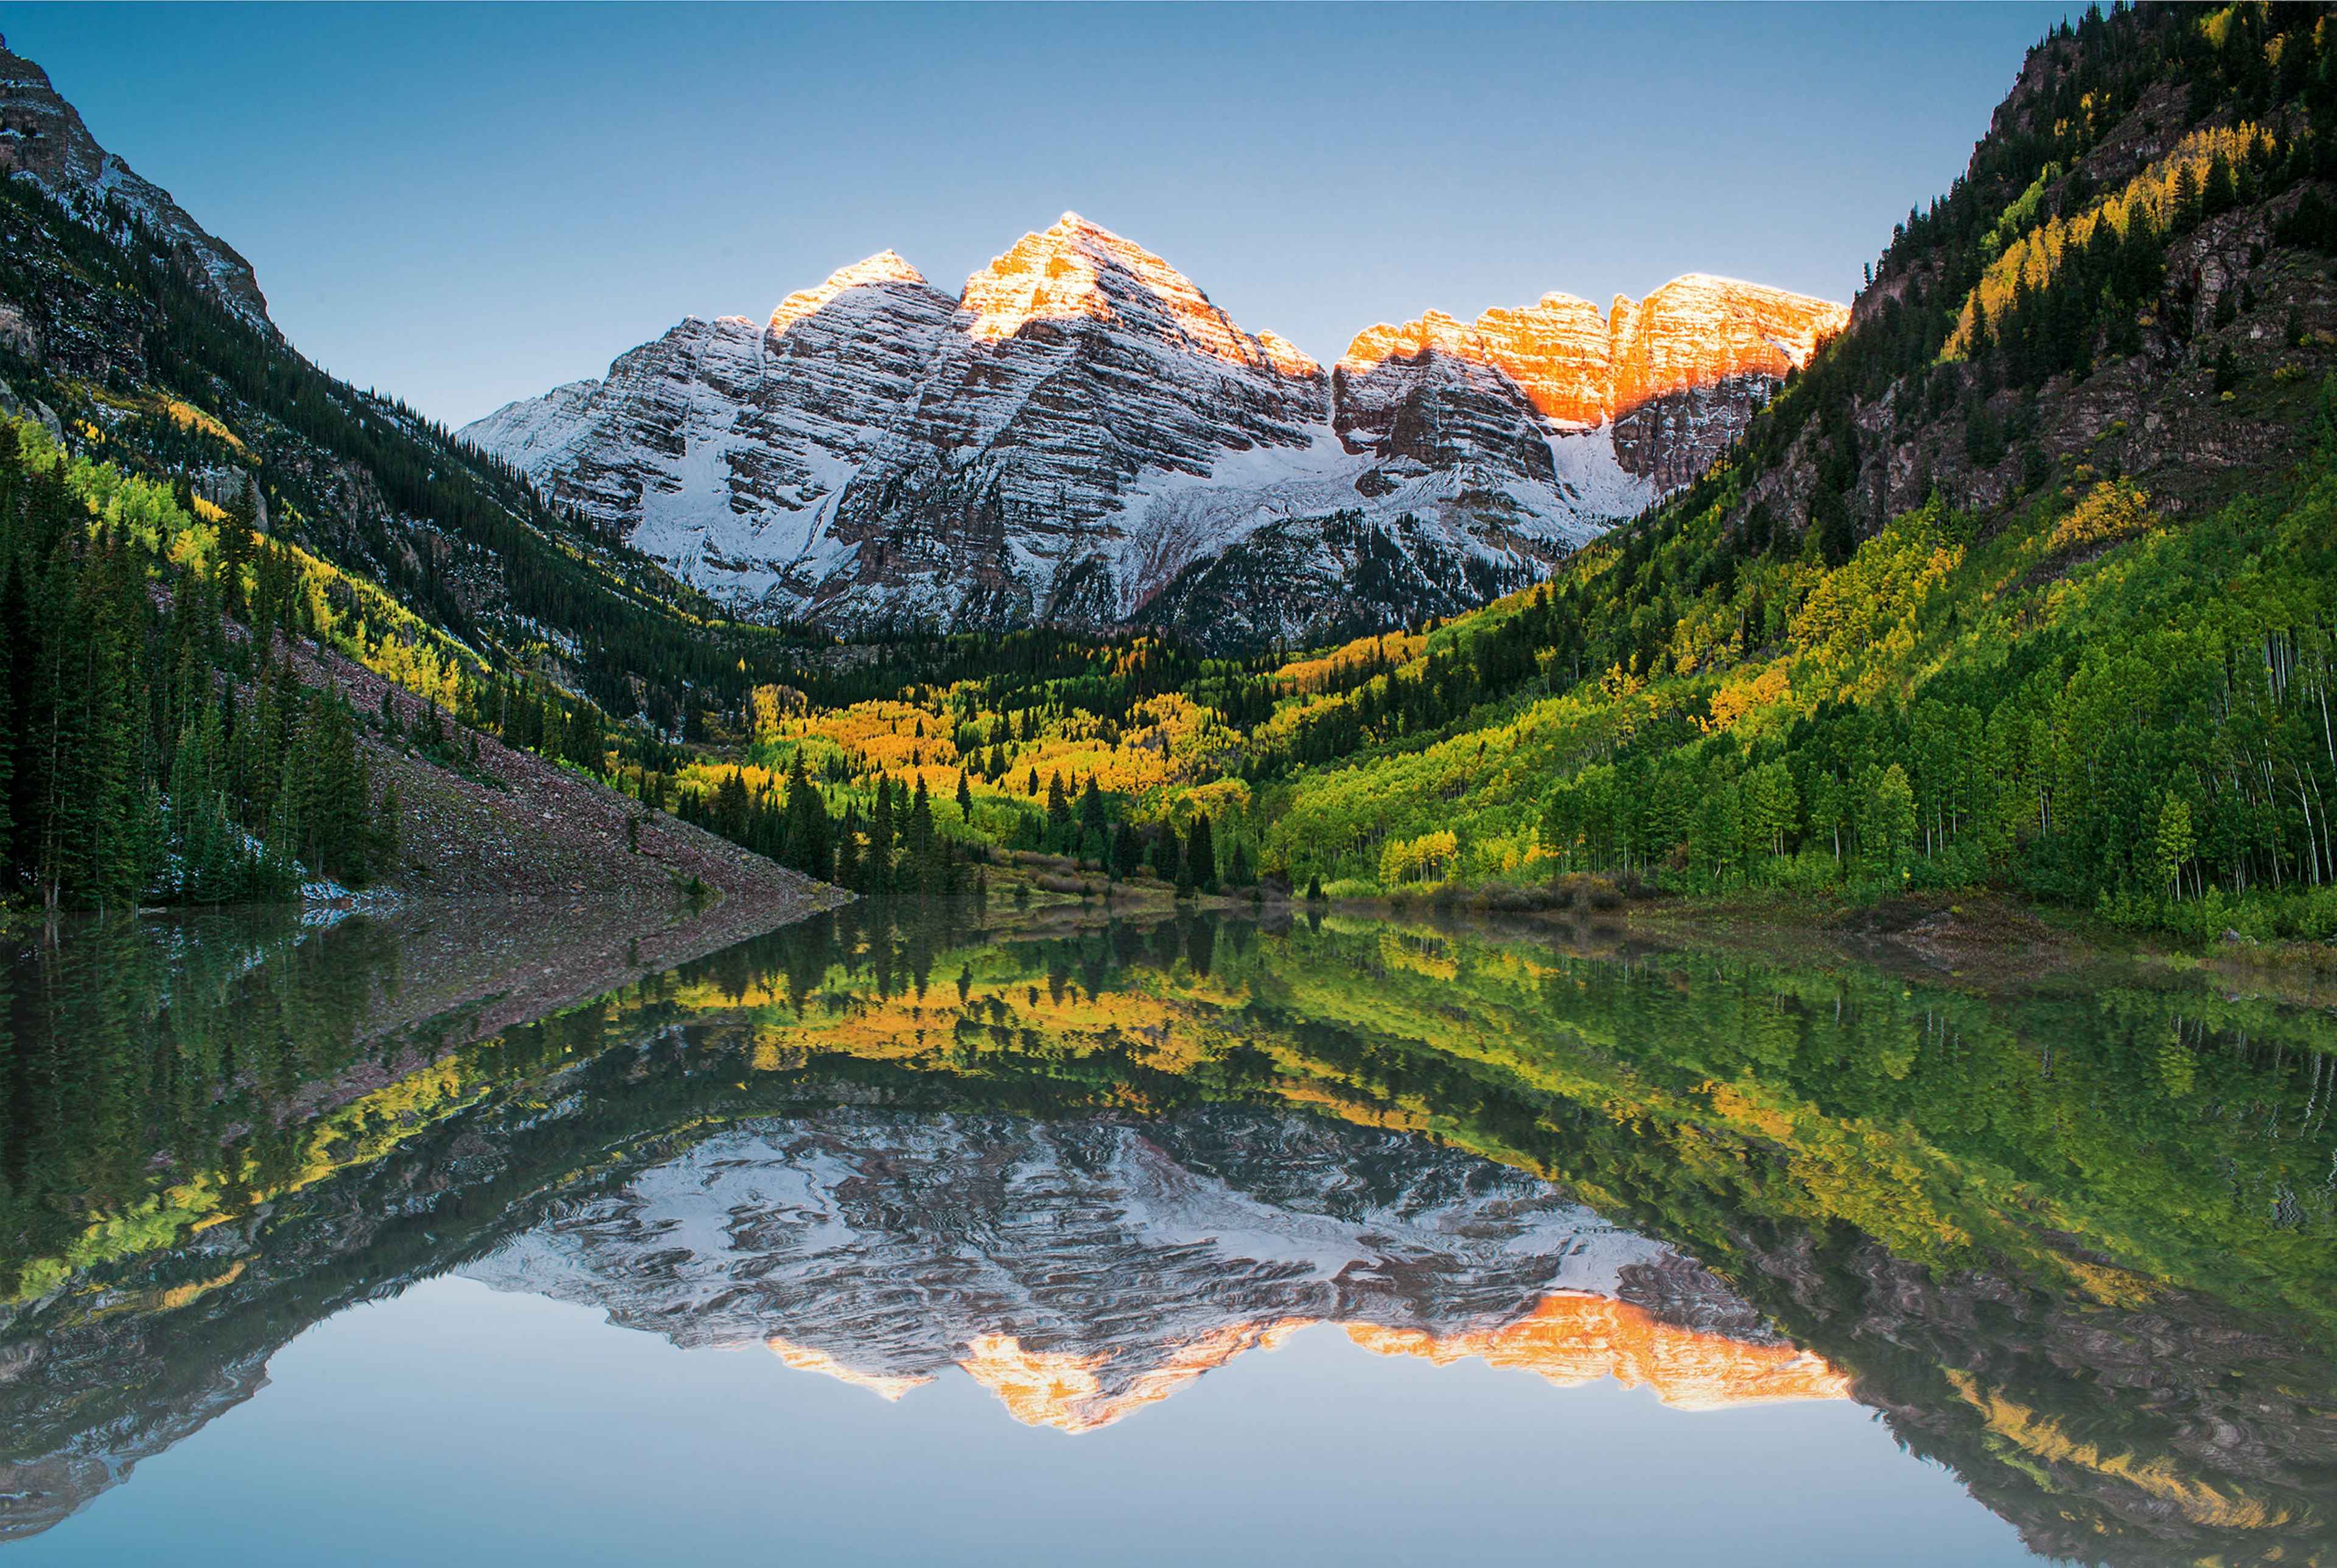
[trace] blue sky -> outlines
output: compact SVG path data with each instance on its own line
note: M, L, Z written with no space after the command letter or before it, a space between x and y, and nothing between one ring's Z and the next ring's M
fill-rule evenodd
M398 394L450 424L582 375L688 315L765 315L781 296L889 246L948 290L1021 236L1071 209L1163 254L1251 331L1271 327L1327 361L1363 326L1439 308L1463 317L1560 289L1603 302L1693 270L1722 273L1846 299L1906 209L1948 187L2015 75L2024 50L2069 6L2004 5L715 7L0 5L8 46L43 64L99 138L249 258L287 335L337 375Z

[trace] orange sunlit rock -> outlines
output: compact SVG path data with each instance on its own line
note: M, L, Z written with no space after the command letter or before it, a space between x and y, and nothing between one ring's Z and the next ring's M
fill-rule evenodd
M1242 330L1190 280L1153 253L1071 212L1048 229L1025 237L966 282L961 309L972 318L966 331L978 341L994 343L1012 336L1029 322L1085 319L1122 325L1175 346L1250 369L1303 377L1319 374L1319 365L1283 340L1255 338Z
M1250 1349L1273 1349L1308 1321L1286 1320L1263 1325L1237 1322L1171 1349L1166 1359L1136 1374L1121 1387L1108 1391L1102 1376L1111 1358L1109 1352L1088 1355L1025 1351L1014 1336L986 1336L972 1341L961 1364L974 1379L992 1390L1020 1422L1079 1433L1106 1427L1140 1407L1163 1399L1185 1384Z
M791 293L775 308L767 330L775 335L784 334L792 324L816 312L849 288L879 283L893 282L920 285L925 282L920 271L890 249L838 270L817 287Z
M1085 1354L1024 1350L1015 1335L987 1335L971 1340L960 1363L973 1378L995 1394L1016 1418L1029 1425L1048 1425L1076 1432L1098 1424L1085 1414L1101 1392L1097 1371L1109 1359L1108 1353Z
M1850 309L1845 306L1790 292L1694 273L1666 285L1635 306L1623 296L1616 297L1610 320L1615 378L1611 405L1617 414L1626 413L1653 398L1734 375L1756 374L1774 378L1806 365L1821 341L1847 326Z
M843 1365L826 1351L797 1345L777 1336L766 1339L766 1347L793 1368L823 1374L854 1386L869 1389L889 1401L897 1402L908 1390L934 1380L929 1375L893 1376L858 1372Z
M1283 375L1298 377L1309 377L1320 375L1322 368L1319 363L1277 334L1266 329L1257 334L1257 341L1271 365Z
M1627 1388L1647 1387L1675 1409L1705 1410L1747 1403L1847 1398L1849 1379L1821 1359L1788 1345L1751 1342L1666 1324L1635 1305L1594 1294L1562 1292L1546 1298L1532 1314L1497 1329L1447 1335L1367 1323L1341 1323L1354 1343L1379 1354L1417 1356L1442 1366L1472 1356L1497 1367L1530 1371L1562 1388L1611 1376ZM988 1335L971 1341L960 1364L1023 1423L1081 1434L1105 1427L1252 1349L1274 1349L1311 1320L1293 1318L1266 1324L1235 1323L1168 1350L1165 1359L1131 1375L1114 1376L1113 1354L1024 1350L1015 1335Z
M1562 423L1588 427L1606 422L1665 394L1749 374L1781 379L1787 368L1804 365L1821 340L1848 323L1848 307L1775 288L1703 275L1688 275L1667 284L1640 302L1618 295L1605 318L1590 302L1560 293L1548 294L1533 307L1487 310L1472 324L1433 311L1403 325L1377 325L1356 336L1338 368L1350 377L1364 376L1391 358L1413 359L1428 350L1500 370L1519 386L1542 415Z
M1788 1346L1754 1343L1667 1325L1634 1305L1594 1294L1560 1293L1546 1298L1532 1315L1499 1329L1438 1338L1422 1330L1348 1325L1353 1341L1379 1354L1420 1356L1440 1366L1475 1356L1497 1367L1531 1371L1561 1387L1611 1376L1627 1388L1649 1387L1667 1406L1697 1411L1753 1402L1847 1398L1850 1380L1817 1357Z

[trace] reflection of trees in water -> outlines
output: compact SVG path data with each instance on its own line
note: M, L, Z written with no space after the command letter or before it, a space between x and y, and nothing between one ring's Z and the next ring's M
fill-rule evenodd
M337 946L279 946L281 935L181 940L128 928L20 959L10 974L8 1196L18 1270L74 1242L73 1193L133 1201L155 1149L237 1152L255 1183L289 1168L327 1171L274 1213L123 1252L79 1276L93 1290L20 1316L9 1340L47 1345L53 1370L10 1386L17 1456L68 1453L83 1416L35 1418L43 1377L106 1383L132 1335L158 1356L115 1397L145 1411L191 1408L307 1320L489 1247L557 1200L671 1154L729 1120L840 1102L1085 1115L1259 1100L1422 1135L1560 1180L1614 1220L1696 1252L1804 1343L1847 1370L1912 1450L1943 1459L2042 1549L2111 1562L2311 1553L2337 1518L2332 1388L2331 1019L2156 970L2048 978L1991 993L1831 961L1765 961L1693 952L1587 955L1548 944L1330 919L1277 931L1195 913L1051 932L987 931L971 906L867 901L745 942L455 1052L442 1095L388 1114L358 1096L336 1142L283 1108L364 1051L365 1006L399 973L396 936L352 929ZM135 1306L102 1322L91 1301Z

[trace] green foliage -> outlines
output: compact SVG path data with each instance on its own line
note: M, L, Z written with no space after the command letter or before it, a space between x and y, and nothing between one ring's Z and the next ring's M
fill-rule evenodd
M349 705L337 694L303 687L275 655L279 629L299 623L298 564L275 543L252 534L240 502L214 531L181 510L170 490L65 457L34 426L0 424L0 629L7 691L0 702L0 777L6 781L5 893L49 904L123 909L147 898L212 902L283 896L306 870L357 886L378 875L395 852L396 803L376 793Z

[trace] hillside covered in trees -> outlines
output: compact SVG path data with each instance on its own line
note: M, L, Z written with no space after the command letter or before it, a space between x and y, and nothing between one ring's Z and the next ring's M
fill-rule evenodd
M1850 327L1761 414L1740 446L1680 498L1580 552L1553 581L1468 616L1304 657L1201 661L1168 644L948 640L887 651L904 677L884 699L813 689L745 722L762 781L802 758L838 807L866 818L887 779L969 803L935 819L973 842L1056 848L1134 869L1162 839L1208 821L1221 880L1261 872L1343 892L1488 898L1578 871L1691 891L1764 886L1836 894L1991 882L2141 925L2317 938L2337 933L2337 864L2323 803L2337 789L2327 709L2332 634L2332 287L2337 38L2312 7L2097 13L2041 42L1957 188L1900 228Z
M19 889L58 902L253 896L314 871L357 882L393 852L395 803L298 770L364 768L344 731L422 748L458 773L482 735L524 748L795 868L861 891L974 890L1012 850L1198 892L1257 885L1513 903L1574 872L1687 891L1772 889L1833 897L1990 884L2140 925L2295 938L2337 935L2330 677L2337 358L2337 35L2311 6L2095 11L2039 44L1955 188L1898 227L1843 331L1759 414L1741 443L1683 494L1576 554L1551 580L1451 621L1392 628L1333 649L1208 657L1167 635L902 633L850 642L725 622L619 543L580 531L513 476L390 403L330 381L269 333L203 296L132 214L65 207L21 178L0 184L10 242L0 293L40 301L40 361L0 345L10 385L63 409L54 436L23 422L7 483L12 657L52 672L12 686L10 843ZM424 727L301 690L269 657L274 628L298 628L423 699Z

